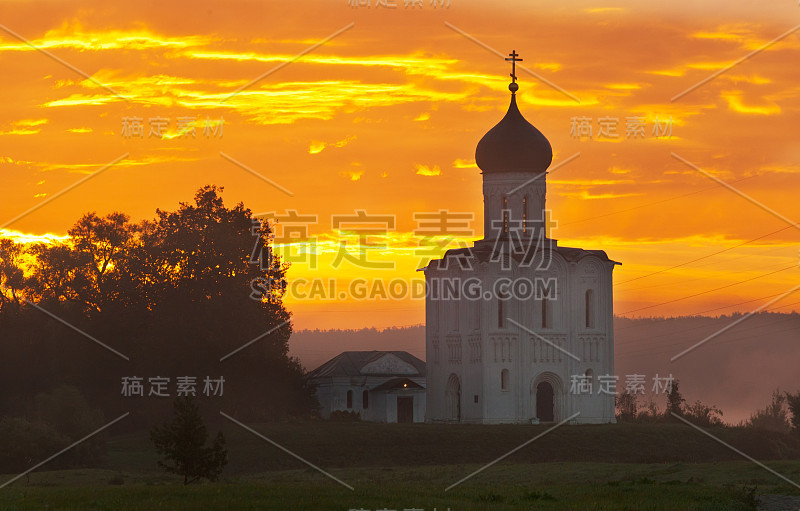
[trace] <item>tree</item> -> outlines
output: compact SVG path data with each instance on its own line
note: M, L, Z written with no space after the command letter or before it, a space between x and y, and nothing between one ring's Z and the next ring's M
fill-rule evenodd
M683 406L685 401L679 389L679 380L673 380L670 390L667 396L667 408L665 412L668 418L673 413L681 415L683 410Z
M206 478L215 482L227 463L227 452L222 431L218 432L211 446L205 447L208 435L197 405L192 397L178 397L174 403L174 418L160 427L156 425L151 431L151 438L157 450L165 459L158 464L168 472L184 476L184 485Z
M657 422L662 420L664 416L657 403L651 398L648 402L643 404L639 410L637 410L637 417L636 415L637 422Z
M130 253L139 227L130 223L128 215L116 211L102 218L97 216L93 211L84 215L68 232L72 249L76 254L81 264L76 268L75 291L89 312L101 312L107 303L113 303L125 298L125 294L119 292L118 280L125 275L125 260Z
M110 413L123 411L120 402L100 390L122 374L221 375L233 391L219 396L219 403L245 420L260 421L315 414L318 406L313 388L305 381L303 365L289 355L288 340L292 333L291 314L283 304L288 264L272 252L273 238L271 224L255 222L251 211L241 203L225 206L221 186L200 187L192 201L182 202L173 210L157 210L154 218L133 224L123 211L101 216L93 212L86 213L68 230L69 239L25 246L0 238L0 388L0 415L27 413L31 399L60 385L77 385L88 401ZM79 332L85 332L130 358L128 366ZM144 402L140 425L147 423L148 413L156 413L158 407ZM262 296L254 296L252 282L270 282ZM220 364L220 359L248 343L248 348ZM56 316L78 331L52 318Z
M623 422L632 422L636 420L638 409L637 395L632 393L624 392L617 396L616 401L617 419Z
M685 406L685 417L695 425L707 427L722 425L722 418L723 412L715 406L711 405L707 405L698 400L693 404Z
M10 239L5 238L0 240L0 312L4 306L12 304L18 308L21 300L20 294L24 292L25 288L28 286L29 280L24 274L23 267L24 247Z
M782 432L786 433L790 431L791 427L788 416L787 403L787 396L783 393L776 389L772 395L772 400L764 409L760 409L751 415L747 422L747 426L757 429Z
M93 211L82 216L68 232L70 238L64 242L46 244L40 243L31 248L31 252L36 258L33 273L37 293L42 300L63 300L79 304L85 315L90 316L102 311L107 304L116 304L130 297L131 293L120 285L120 280L128 278L127 259L138 242L137 234L142 227L130 223L128 215L116 211L101 218Z
M225 379L237 392L224 395L225 405L242 416L255 421L274 420L287 415L308 415L316 406L313 390L306 385L301 366L289 356L288 340L292 332L291 315L282 302L282 285L288 265L271 252L272 234L269 223L254 224L252 212L241 203L226 208L221 196L222 188L207 185L196 192L193 202L182 202L175 211L158 210L154 220L141 227L141 250L131 258L129 268L142 288L135 294L145 297L148 330L132 349L132 357L158 372L190 371L195 374L213 374L220 371L220 358L256 338L258 343L224 362ZM251 297L251 282L257 278L276 283L272 293L257 300ZM260 248L260 260L252 261L254 247Z
M792 432L800 436L800 392L793 394L786 392L786 400L791 416L790 421L792 428Z

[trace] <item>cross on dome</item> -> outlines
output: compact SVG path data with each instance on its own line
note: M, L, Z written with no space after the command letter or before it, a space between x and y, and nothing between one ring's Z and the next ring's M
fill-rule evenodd
M552 161L552 148L546 137L535 127L523 117L517 105L515 93L519 88L516 75L516 62L522 61L517 52L513 50L505 60L512 63L512 71L510 75L513 81L508 85L511 92L511 99L507 113L499 123L483 136L476 148L476 163L483 173L525 172L539 174L546 171Z
M509 55L510 58L505 58L506 61L510 61L512 64L512 72L509 74L512 78L512 83L515 83L517 79L515 72L515 66L516 62L520 62L524 59L518 58L519 54L517 54L515 50L513 50Z

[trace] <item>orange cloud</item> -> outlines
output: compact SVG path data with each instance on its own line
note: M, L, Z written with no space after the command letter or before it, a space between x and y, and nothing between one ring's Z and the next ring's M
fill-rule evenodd
M82 51L104 51L125 49L130 50L165 49L176 49L209 44L214 39L204 36L189 36L169 37L157 34L145 29L139 30L123 30L85 31L78 25L65 23L62 27L46 32L44 36L30 41L35 47L46 49L67 48ZM0 43L0 52L7 51L38 51L33 46L20 41Z
M11 130L0 131L0 135L33 135L40 132L42 126L48 123L48 119L24 119L11 123Z

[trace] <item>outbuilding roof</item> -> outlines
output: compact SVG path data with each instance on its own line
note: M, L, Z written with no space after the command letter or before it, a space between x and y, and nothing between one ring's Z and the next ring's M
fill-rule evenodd
M307 374L307 378L366 376L398 376L413 377L426 375L425 362L405 351L374 351L345 351ZM388 355L393 356L386 360L387 364L383 364L387 371L378 373L373 371L365 372L365 368L375 362ZM399 358L400 364L394 364L390 362L395 361Z

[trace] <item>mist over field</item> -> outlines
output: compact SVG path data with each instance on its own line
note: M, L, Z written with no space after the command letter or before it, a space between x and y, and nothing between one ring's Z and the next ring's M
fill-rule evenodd
M682 391L688 403L698 400L721 408L725 423L735 424L748 418L752 412L765 406L776 388L786 391L800 390L796 353L800 345L800 314L757 313L672 362L671 358L742 318L742 314L717 316L658 317L634 319L615 317L615 374L619 376L618 391L624 391L626 375L645 374L647 393L639 402L646 404L651 398L664 410L664 395L652 395L652 377L671 374L680 381ZM403 350L425 360L425 329L423 325L380 329L373 328L350 330L302 330L295 333L289 341L290 353L298 358L307 370L311 370L345 350Z

